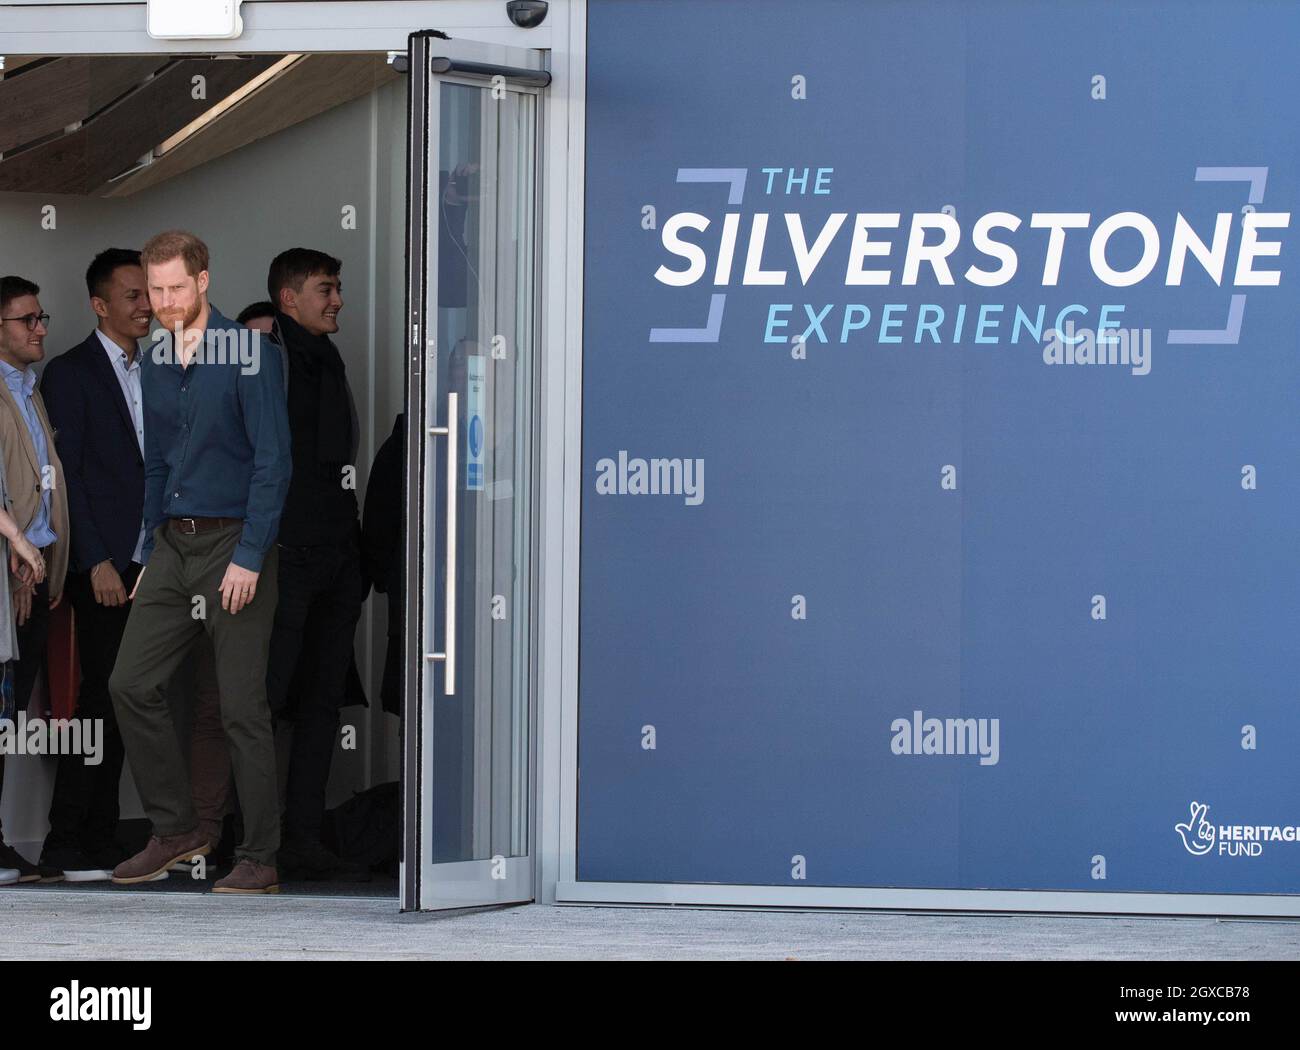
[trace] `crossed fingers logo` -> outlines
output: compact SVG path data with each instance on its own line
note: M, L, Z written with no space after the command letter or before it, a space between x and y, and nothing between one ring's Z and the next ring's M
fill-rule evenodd
M1202 856L1213 850L1216 828L1205 819L1209 806L1193 801L1190 806L1189 819L1184 823L1175 824L1175 829L1179 834L1187 851L1196 856Z

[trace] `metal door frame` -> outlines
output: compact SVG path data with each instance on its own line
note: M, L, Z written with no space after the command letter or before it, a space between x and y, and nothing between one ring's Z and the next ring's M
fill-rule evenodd
M431 825L432 756L424 741L428 733L427 698L432 694L432 656L425 656L431 640L426 625L437 618L430 607L437 599L424 590L429 559L439 556L430 544L438 529L433 519L440 447L431 446L427 429L429 370L436 365L436 301L438 250L430 241L428 193L437 180L428 160L441 129L437 95L441 84L459 84L487 91L483 78L428 71L431 59L442 56L506 67L544 69L541 58L522 58L517 52L441 39L425 31L411 35L408 76L408 169L406 463L406 621L402 726L403 810L403 848L399 889L402 911L460 907L538 900L537 831L538 806L539 652L540 565L542 441L535 441L530 481L531 528L529 537L532 581L528 627L533 638L527 672L529 700L527 761L528 851L522 856L434 864L427 848ZM542 237L545 175L545 108L539 87L512 85L509 90L535 97L533 216L533 425L540 433L542 400L541 360L543 297L534 293L543 285ZM493 866L504 866L503 877L492 877Z

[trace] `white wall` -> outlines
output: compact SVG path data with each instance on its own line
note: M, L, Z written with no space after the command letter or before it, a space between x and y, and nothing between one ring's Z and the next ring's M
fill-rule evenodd
M24 275L42 287L41 304L53 318L46 352L51 358L82 341L94 326L82 275L94 254L107 247L139 248L151 234L172 226L189 229L205 240L211 251L211 302L231 318L250 302L266 299L266 270L273 255L299 245L323 250L342 259L344 305L336 338L357 400L362 436L358 467L361 496L375 451L390 432L403 401L406 84L402 80L124 200L0 192L0 273ZM358 751L336 755L330 787L330 805L369 785L398 778L397 720L379 709L379 690L386 644L386 604L372 595L364 610L356 642L357 662L371 699L371 709L345 708L343 722L357 726ZM43 757L10 757L1 811L7 841L34 855L44 834L54 762ZM141 815L129 777L124 778L123 818ZM343 229L341 212L348 204L356 208L356 230ZM55 207L55 229L42 229L43 207Z

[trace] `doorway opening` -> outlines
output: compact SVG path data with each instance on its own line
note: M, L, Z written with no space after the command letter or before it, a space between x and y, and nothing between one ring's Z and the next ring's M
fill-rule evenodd
M107 247L137 248L159 230L181 228L197 233L211 250L209 301L230 318L264 298L268 262L287 247L310 247L342 260L344 305L335 337L354 397L360 438L354 479L372 561L327 793L326 844L370 862L367 883L284 882L283 893L399 897L404 910L533 900L536 541L540 93L549 81L539 53L452 43L442 33L415 33L405 62L390 53L5 57L0 94L0 211L6 272L23 273L42 287L42 308L52 316L45 362L83 340L94 324L82 276L90 259ZM38 854L46 828L55 762L31 757L10 762L0 814L9 844ZM73 623L51 649L48 674L29 705L29 715L71 713L76 694ZM121 784L122 847L137 848L149 831L127 766ZM183 750L190 746L194 677L183 668L170 691ZM179 869L148 890L200 892L208 882ZM278 769L283 793L293 728L277 730Z

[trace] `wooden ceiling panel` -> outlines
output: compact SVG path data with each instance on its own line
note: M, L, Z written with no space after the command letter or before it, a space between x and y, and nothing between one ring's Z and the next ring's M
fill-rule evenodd
M76 194L83 194L85 142L73 136L63 136L34 149L0 160L0 190Z
M169 60L164 56L93 58L86 57L57 58L15 76L7 75L0 83L0 154L58 132L89 117L166 65ZM13 72L7 63L6 74Z
M8 55L3 57L3 68L0 68L0 79L14 72L23 67L42 60L42 56L20 56Z
M281 56L264 56L246 60L185 59L172 63L163 72L74 132L0 160L0 190L85 194L93 192L238 88L274 64ZM198 74L206 78L206 98L194 99L191 79Z
M86 118L92 112L88 108L88 60L83 58L60 58L33 69L20 76L7 76L0 84L0 154L22 144L33 142Z
M304 56L155 161L104 190L103 196L126 196L152 186L368 93L399 77L382 56L323 54Z
M174 60L166 56L117 57L109 59L84 59L90 63L89 84L89 113L95 113L117 99L134 86L141 84L151 75L163 69Z

